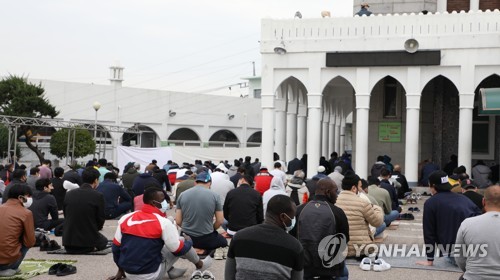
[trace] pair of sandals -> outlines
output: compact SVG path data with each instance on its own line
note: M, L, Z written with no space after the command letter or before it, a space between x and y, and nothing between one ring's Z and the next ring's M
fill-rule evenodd
M400 214L400 215L399 219L402 220L413 220L416 218L412 215L414 214L408 213L403 213L405 214Z
M77 272L77 268L75 266L68 264L60 263L59 263L52 265L49 269L49 270L48 274L51 275L64 276L72 274L74 274Z
M54 240L46 241L48 240L43 240L40 244L40 251L53 251L61 249L61 246Z
M417 207L411 207L407 209L409 210L407 211L414 212L420 212L420 209Z
M210 271L206 270L202 272L200 270L195 270L191 276L191 280L215 280L215 278L213 274Z

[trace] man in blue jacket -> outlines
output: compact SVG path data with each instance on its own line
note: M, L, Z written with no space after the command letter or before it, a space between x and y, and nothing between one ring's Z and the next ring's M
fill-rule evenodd
M482 211L468 198L460 194L452 193L447 174L441 169L430 174L428 182L432 196L424 203L423 224L423 229L424 239L427 249L427 261L420 261L416 264L427 266L432 266L436 252L436 248L440 250L440 255L444 255L450 263L456 266L454 257L449 255L452 253L458 230L462 222L467 218L480 215Z
M99 184L97 191L103 194L105 202L105 213L106 219L113 219L127 212L132 209L132 200L129 194L121 186L116 183L117 175L113 172L109 172L104 175L104 181Z

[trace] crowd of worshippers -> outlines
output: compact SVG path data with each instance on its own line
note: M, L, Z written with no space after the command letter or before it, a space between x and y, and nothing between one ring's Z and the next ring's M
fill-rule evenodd
M176 278L185 274L186 270L173 266L181 255L196 267L191 279L214 279L208 270L213 260L226 260L224 279L348 279L349 273L344 259L337 256L321 256L329 250L320 248L323 239L332 236L338 239L346 256L360 261L360 268L364 270L384 271L390 269L390 264L378 257L374 239L381 236L385 229L402 216L404 198L412 194L399 165L391 165L389 156L379 156L372 168L368 180L360 178L351 168L350 154L345 153L340 157L333 152L329 161L322 157L316 170L307 176L307 155L285 163L275 154L273 166L269 167L250 157L235 159L231 166L226 160L216 165L210 161L178 164L170 161L161 166L154 160L142 169L138 162L128 162L122 172L105 159L89 161L85 167L64 169L60 167L52 169L50 161L44 161L42 165L31 168L28 175L22 166L8 165L0 172L2 201L0 208L0 239L6 249L0 251L0 276L12 276L19 272L19 266L29 248L35 244L34 229L50 231L62 236L62 244L68 253L83 254L112 247L113 258L118 268L117 274L108 279L161 279L165 276ZM454 179L444 171L434 170L426 178L431 196L424 204L423 227L424 241L433 249L427 252L427 260L417 263L423 265L433 265L437 246L480 241L497 249L500 244L492 234L470 237L467 233L471 231L494 232L499 226L500 186L483 187L485 197L478 193L478 186L462 169L457 183L464 195L455 193ZM480 265L478 259L452 255L451 250L439 254L465 271L464 278L468 275L499 275L497 271ZM100 232L106 219L116 219L118 226L112 243ZM491 251L484 260L492 268L499 264L500 253ZM481 227L477 227L468 218L475 217ZM325 265L325 258L337 262Z

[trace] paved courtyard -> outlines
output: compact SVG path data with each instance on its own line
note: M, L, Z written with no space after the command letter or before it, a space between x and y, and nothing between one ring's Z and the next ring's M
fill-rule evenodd
M28 251L27 258L61 260L77 260L76 266L78 270L76 274L63 277L67 279L104 279L115 274L117 269L113 261L112 253L104 256L88 255L54 255L39 251L39 247ZM434 279L438 280L455 280L459 278L462 273L452 272L426 270L422 269L394 268L384 272L363 271L356 265L348 265L350 279L361 279L371 280L375 279L394 280L418 280L423 279L430 280ZM388 244L423 244L422 227L422 211L414 214L416 220L410 221L400 221L397 230L387 230L387 236L383 243ZM225 260L214 260L213 266L209 270L215 275L216 279L224 279L224 272ZM194 270L194 266L186 260L181 259L177 263L176 267L188 269L186 275L180 279L190 279L190 275ZM103 232L111 240L116 228L117 220L106 221ZM46 274L31 278L36 280L53 279L57 277ZM405 211L409 207L418 207L423 210L423 204L424 198L418 201L418 205L412 204L404 206ZM50 237L61 243L61 238L52 236ZM174 213L171 209L170 214Z

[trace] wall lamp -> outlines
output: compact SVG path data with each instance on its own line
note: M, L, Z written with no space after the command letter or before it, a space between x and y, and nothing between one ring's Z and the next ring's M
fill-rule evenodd
M170 117L174 117L176 114L176 112L171 110L169 110L169 115Z
M229 114L227 115L229 120L230 120L234 119L235 115L233 114Z
M287 51L285 47L284 41L282 40L278 46L274 48L274 52L277 54L282 55L286 54Z

